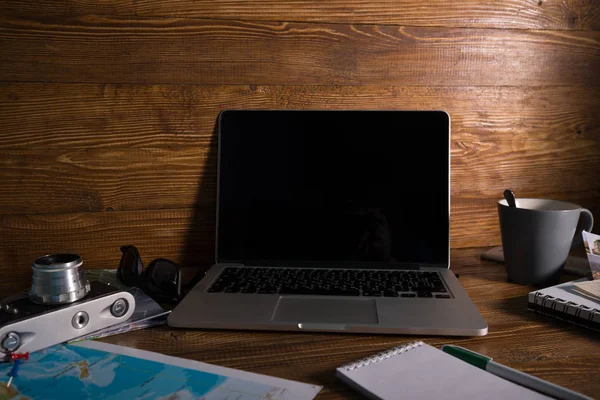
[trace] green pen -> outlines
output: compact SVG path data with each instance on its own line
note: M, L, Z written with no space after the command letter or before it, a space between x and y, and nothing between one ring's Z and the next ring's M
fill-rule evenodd
M443 345L441 350L468 363L502 378L539 392L559 399L570 400L581 400L579 399L594 400L589 397L554 384L495 362L491 358L455 345Z

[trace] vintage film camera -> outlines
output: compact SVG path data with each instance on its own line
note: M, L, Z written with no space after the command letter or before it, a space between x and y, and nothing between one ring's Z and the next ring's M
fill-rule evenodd
M21 353L32 352L80 337L125 321L131 317L135 308L135 300L131 294L100 282L88 282L84 276L81 258L75 254L53 254L40 257L33 262L33 281L30 289L0 301L0 361L9 361L12 353Z

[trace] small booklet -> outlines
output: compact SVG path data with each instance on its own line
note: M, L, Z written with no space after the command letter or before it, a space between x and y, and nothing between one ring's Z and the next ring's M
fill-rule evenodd
M439 399L452 400L475 399L551 399L542 394L504 379L474 366L423 342L417 341L341 366L337 370L337 376L347 384L370 398L381 400L412 399Z
M600 280L593 280L591 281L584 281L574 282L576 289L581 295L591 297L593 300L600 301Z

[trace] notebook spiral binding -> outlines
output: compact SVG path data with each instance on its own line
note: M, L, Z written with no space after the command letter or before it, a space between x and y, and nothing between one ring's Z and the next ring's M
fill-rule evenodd
M351 363L345 364L339 368L350 371L367 366L371 364L378 363L386 359L390 358L408 351L423 345L423 341L414 341L402 346L395 347L385 351L366 358L360 359Z
M595 321L596 315L600 316L600 310L582 305L556 297L539 293L535 293L531 306L533 306L532 310L542 314L546 314L572 323L594 329L599 330L600 324ZM589 313L585 320L581 311L585 311ZM557 305L563 305L562 311L557 309ZM568 313L571 309L573 313ZM587 324L583 322L587 320Z

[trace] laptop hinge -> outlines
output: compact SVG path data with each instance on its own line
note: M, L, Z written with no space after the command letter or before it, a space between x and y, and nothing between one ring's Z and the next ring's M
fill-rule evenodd
M313 262L291 261L284 260L284 261L251 260L243 262L219 262L218 265L236 266L265 267L282 267L305 268L322 268L365 269L387 269L410 270L418 270L425 266L417 263L401 263L389 264L385 263L351 262L345 262L341 263L337 262Z

